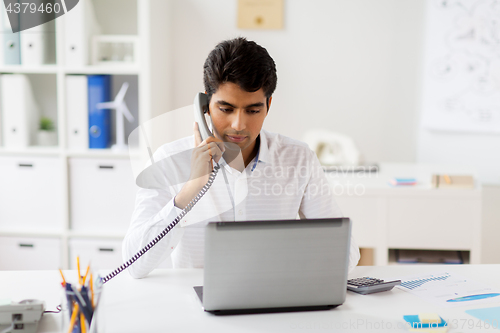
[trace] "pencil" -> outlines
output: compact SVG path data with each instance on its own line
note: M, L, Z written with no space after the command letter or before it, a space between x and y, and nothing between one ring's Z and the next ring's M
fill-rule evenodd
M91 303L93 309L94 307L94 299L93 282L93 276L91 272L90 275L90 280L89 282L91 294Z
M79 311L79 307L78 304L75 304L73 310L72 314L68 331L68 333L70 333L72 332L76 322L77 315Z
M78 277L78 281L81 285L81 278L82 280L80 269L80 263L79 256L77 256L77 269Z
M66 286L66 282L62 271L60 268L59 271L63 281L63 286L65 287Z
M81 333L86 333L86 330L85 319L84 315L81 311L80 313L80 319Z
M443 176L445 181L447 184L451 184L451 178L447 175L445 175Z
M87 277L89 273L90 267L90 263L87 267L85 275L83 278L82 285L85 285L85 282Z

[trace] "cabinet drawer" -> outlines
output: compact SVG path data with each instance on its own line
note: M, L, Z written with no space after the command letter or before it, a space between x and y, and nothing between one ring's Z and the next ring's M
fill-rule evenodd
M121 246L122 242L120 240L112 239L85 239L75 238L69 240L69 251L70 269L76 269L76 257L79 256L81 268L83 271L90 262L93 271L95 272L101 269L114 269L122 264Z
M69 160L70 166L70 206L71 226L72 230L95 232L112 232L127 231L134 207L137 188L129 160L112 160L74 158Z
M0 179L0 229L5 230L23 230L42 229L52 231L60 231L63 226L63 190L62 165L58 158L42 157L0 157L0 171L2 175Z
M122 249L122 241L114 239L92 239L74 238L69 240L70 268L72 269L76 269L76 257L80 256L81 269L85 269L89 262L90 263L94 272L101 269L115 269L123 264ZM168 258L157 268L171 268L172 266L170 258Z
M61 267L61 241L57 238L39 238L17 237L0 237L0 270L54 270Z
M392 248L435 249L466 250L472 248L475 235L479 231L481 219L481 207L480 200L476 199L442 198L390 198L388 204L388 247Z
M385 211L385 200L380 198L363 196L340 196L335 198L344 216L349 217L352 222L352 233L359 247L376 247L380 239L379 234L384 232L381 226L382 225Z

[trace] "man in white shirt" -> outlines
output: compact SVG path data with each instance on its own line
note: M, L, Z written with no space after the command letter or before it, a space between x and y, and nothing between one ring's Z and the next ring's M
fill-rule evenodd
M332 189L315 154L304 143L261 129L270 107L277 80L275 63L264 48L243 38L238 38L219 43L208 57L204 66L204 82L209 101L209 111L214 136L203 141L195 123L193 136L161 146L155 154L154 175L137 180L144 184L138 192L132 222L123 244L124 260L128 259L145 246L176 218L206 184L212 171L214 162L219 162L221 169L209 190L183 219L160 241L128 269L131 275L137 278L144 277L170 255L175 268L203 267L204 253L204 227L210 221L234 221L294 219L299 215L303 219L338 217L343 216L335 202ZM352 236L348 269L354 268L359 260L359 250ZM228 158L224 151L232 147L239 147L239 154L234 158ZM153 179L157 186L150 186Z

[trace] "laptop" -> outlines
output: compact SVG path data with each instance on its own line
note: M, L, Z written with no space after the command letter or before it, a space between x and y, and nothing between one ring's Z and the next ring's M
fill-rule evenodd
M346 294L351 225L349 218L329 218L327 219L254 221L242 222L212 222L207 225L205 235L205 254L204 287L194 287L202 303L205 311L217 314L229 314L332 309L345 301Z

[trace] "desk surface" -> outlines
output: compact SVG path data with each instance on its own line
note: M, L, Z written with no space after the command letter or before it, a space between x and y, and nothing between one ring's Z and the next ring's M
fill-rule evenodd
M105 285L101 304L99 324L100 332L162 332L167 330L173 332L319 332L409 332L400 328L403 324L403 315L431 312L438 313L458 328L450 328L449 332L481 332L487 329L478 327L482 322L464 312L472 307L441 308L399 289L366 296L348 292L345 303L333 310L321 311L227 316L217 316L204 312L192 287L203 283L203 270L156 270L145 279L133 280L127 273L123 273ZM10 298L15 301L30 298L42 299L46 302L47 310L53 310L59 303L62 296L59 273L55 271L22 271L18 272L2 271L0 275L0 298ZM387 279L411 275L445 271L458 274L500 289L500 265L406 265L377 267L370 266L356 267L350 277L371 276ZM45 314L39 328L39 332L60 332L61 314ZM499 303L486 303L471 308L500 306ZM66 278L77 275L75 271L65 271Z

